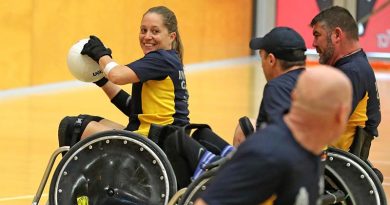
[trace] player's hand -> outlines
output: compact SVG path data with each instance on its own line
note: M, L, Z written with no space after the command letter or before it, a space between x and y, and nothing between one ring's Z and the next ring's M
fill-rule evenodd
M107 55L111 57L112 51L108 48L106 48L102 42L98 37L91 35L89 40L84 46L81 52L82 55L87 55L91 58L98 63L99 63L99 59L103 56Z
M236 147L237 147L246 140L246 138L253 134L255 127L256 123L255 119L249 118L245 116L239 119L239 122L237 126L236 127L233 139L233 146Z
M240 125L238 124L235 130L234 136L233 139L233 146L237 148L241 143L245 141L246 137L242 130Z

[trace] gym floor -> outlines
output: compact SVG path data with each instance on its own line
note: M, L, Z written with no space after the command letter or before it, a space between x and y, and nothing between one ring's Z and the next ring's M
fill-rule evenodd
M103 93L94 85L87 83L78 83L74 81L59 85L52 85L27 89L16 90L10 92L0 91L0 129L2 133L0 140L0 183L0 205L19 205L31 203L40 183L50 156L57 147L57 132L58 124L63 117L69 115L88 114L99 115L112 120L126 124L127 118L112 106ZM188 87L190 94L190 115L192 123L205 123L210 124L214 131L230 142L239 117L244 116L256 117L263 86L265 82L259 63L251 59L235 65L222 65L215 69L188 69L186 74ZM383 185L388 197L390 192L390 152L386 151L390 145L390 127L386 127L390 122L390 72L378 71L377 76L382 108L382 122L379 128L380 137L373 141L370 158L371 162L383 172L385 178ZM41 204L46 204L50 177L40 201ZM129 85L123 88L128 91Z

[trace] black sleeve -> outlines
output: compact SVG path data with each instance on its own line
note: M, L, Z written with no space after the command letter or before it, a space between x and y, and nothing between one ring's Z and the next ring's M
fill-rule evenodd
M130 117L130 110L131 112L130 105L131 95L126 92L127 91L121 90L120 90L117 95L112 98L111 101L119 110L127 116Z

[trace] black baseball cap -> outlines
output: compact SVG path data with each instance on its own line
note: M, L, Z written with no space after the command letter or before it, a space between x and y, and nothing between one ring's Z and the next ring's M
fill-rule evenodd
M250 48L253 50L263 49L269 53L274 54L276 58L288 61L298 61L305 60L306 56L304 53L306 50L305 42L301 35L291 28L287 27L275 27L268 33L264 37L260 38L253 38L250 42Z

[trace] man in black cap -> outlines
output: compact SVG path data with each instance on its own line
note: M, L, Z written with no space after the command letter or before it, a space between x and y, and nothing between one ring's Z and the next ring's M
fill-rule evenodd
M318 198L323 191L323 185L321 177L320 155L324 147L339 136L344 131L351 108L352 96L352 85L346 75L330 66L321 65L312 69L308 69L301 74L291 95L291 105L289 112L277 118L263 129L255 133L238 147L231 160L221 167L194 205L218 205L222 204L237 205L256 205L260 204L289 205L315 205L320 203Z
M306 48L304 40L299 33L288 27L277 27L273 29L262 38L253 38L250 43L250 48L254 50L259 50L258 52L261 59L262 67L267 83L264 88L263 95L256 124L256 130L258 130L265 126L265 124L272 122L274 118L279 116L291 106L290 94L294 87L299 74L305 70L306 57L305 54ZM240 126L237 126L233 141L234 146L238 146L246 138L243 133Z

